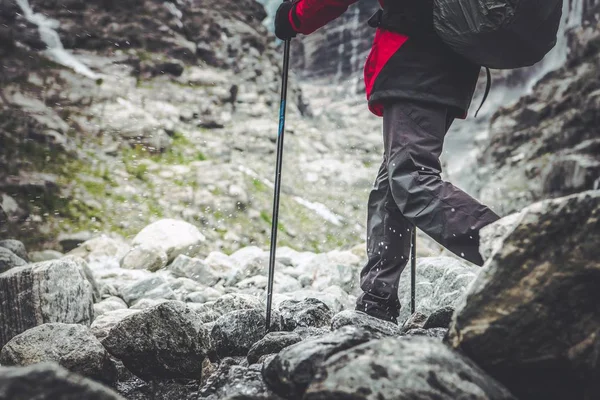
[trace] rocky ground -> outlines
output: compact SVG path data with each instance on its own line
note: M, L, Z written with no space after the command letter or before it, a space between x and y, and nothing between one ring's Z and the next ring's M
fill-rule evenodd
M481 250L487 260L483 270L448 257L420 257L417 269L417 313L408 313L409 274L404 274L399 290L404 306L400 325L378 320L353 310L362 258L350 250L317 254L282 248L277 257L274 306L268 334L265 319L265 294L268 254L257 247L245 247L229 256L219 252L198 256L205 238L196 227L179 220L161 220L146 227L129 243L102 236L87 241L66 255L28 252L20 241L4 240L0 246L0 325L0 399L300 399L518 399L585 400L600 397L597 375L600 316L596 302L600 270L599 235L600 191L596 190L534 204L484 229Z
M83 74L53 61L52 53L39 53L44 48L38 27L28 21L15 1L1 2L3 64L0 139L0 200L5 214L2 226L6 236L19 238L31 247L63 250L57 240L62 233L87 238L97 233L111 233L131 239L144 226L162 218L178 218L199 225L210 243L203 254L219 249L229 253L248 245L266 246L270 227L279 95L280 54L273 37L260 22L267 16L260 5L250 0L240 7L221 2L186 2L138 1L125 6L115 2L52 2L31 0L31 8L59 22L53 24L61 42L89 71ZM290 88L280 227L281 242L303 250L326 250L360 242L364 231L364 205L379 159L379 135L368 126L357 130L355 122L328 115L307 119L312 114L293 78Z

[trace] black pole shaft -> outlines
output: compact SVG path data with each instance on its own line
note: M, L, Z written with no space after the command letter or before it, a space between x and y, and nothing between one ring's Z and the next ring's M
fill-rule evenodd
M278 221L280 197L281 175L282 169L284 136L288 78L290 51L290 40L284 41L284 54L282 76L281 97L279 117L279 125L277 143L277 153L276 170L274 188L274 195L271 235L268 280L267 295L266 322L266 331L270 332L271 313L276 252L277 236Z
M416 283L416 227L413 227L411 234L411 314L414 314L416 307L415 303L416 301L416 291L415 287Z

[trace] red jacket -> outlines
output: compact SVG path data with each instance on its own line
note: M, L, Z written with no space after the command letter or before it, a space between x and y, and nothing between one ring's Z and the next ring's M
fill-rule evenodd
M426 41L414 39L409 40L408 36L393 32L377 29L371 50L365 64L364 71L365 88L370 110L379 117L383 115L382 102L389 99L402 98L425 101L431 101L447 105L457 110L457 116L466 115L478 77L479 68L451 51L440 40ZM341 15L358 0L294 0L295 8L291 10L289 17L291 24L297 32L307 35L315 31ZM383 8L383 0L379 0L380 4Z

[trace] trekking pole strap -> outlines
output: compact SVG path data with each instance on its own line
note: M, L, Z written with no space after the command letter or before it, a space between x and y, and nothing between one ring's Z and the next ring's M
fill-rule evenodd
M486 72L486 77L487 77L485 93L481 103L476 113L475 112L475 116L476 118L478 114L487 99L491 89L492 81L491 72L489 68L485 66Z

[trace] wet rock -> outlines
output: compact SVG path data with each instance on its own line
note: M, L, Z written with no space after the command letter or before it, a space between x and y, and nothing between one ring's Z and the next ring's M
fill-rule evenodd
M247 309L229 312L216 320L212 329L211 334L218 357L237 356L246 356L251 347L265 336L266 332L266 319L264 309ZM270 331L278 331L281 327L280 318L278 314L274 312L271 318L271 324Z
M447 306L455 307L464 295L469 285L480 272L480 268L469 263L448 257L426 257L417 259L416 276L416 306L415 311L428 315L440 308ZM401 326L410 315L410 275L410 268L406 268L401 277L399 287L399 297L401 304L406 305L401 308L398 320Z
M132 248L129 252L125 254L120 263L121 268L128 269L143 269L151 271L156 271L165 267L168 262L168 258L167 254L164 250L154 246L142 244Z
M391 322L382 320L359 311L353 310L345 310L335 315L332 320L331 324L332 330L337 330L344 326L353 326L358 327L386 336L396 336L400 334L400 330L399 326Z
M210 400L233 399L260 400L258 399L271 400L283 400L271 392L266 386L262 378L260 368L253 367L244 367L236 364L235 360L228 358L222 361L218 368L209 379L200 392L201 398L205 398Z
M200 259L188 257L184 255L180 255L169 265L168 269L178 276L192 279L204 285L211 286L215 285L221 278L215 271L210 268L206 262Z
M315 374L321 365L329 358L335 354L374 339L380 338L381 336L365 329L350 326L346 326L336 331L317 338L305 340L284 349L276 356L264 364L262 373L265 381L271 389L280 395L289 398L300 398L313 379Z
M19 257L9 249L0 246L0 273L4 272L16 267L22 266L28 264L25 260Z
M126 309L128 308L127 304L120 298L115 296L113 296L103 300L98 303L94 304L94 313L96 320L100 316L108 312L117 310Z
M199 381L195 380L157 380L150 382L146 382L134 376L130 376L127 380L116 382L115 387L119 394L123 396L128 400L170 399L177 400L197 400L199 390L201 386Z
M402 326L401 331L405 332L412 329L422 329L427 320L427 316L421 313L417 312L416 312L410 316L405 322Z
M129 370L144 380L180 378L199 379L202 371L202 362L210 351L210 340L208 332L203 328L197 314L180 302L167 302L127 317L116 324L109 332L107 337L103 339L102 343L112 355L120 359Z
M452 400L463 398L486 400L517 400L507 389L490 377L473 362L453 351L438 341L432 339L412 337L414 338L389 338L372 341L334 355L322 364L303 398L309 400L341 398L364 399L429 399Z
M444 307L433 312L427 319L423 327L424 329L439 328L443 328L447 329L452 321L452 317L454 313L454 308L450 307Z
M465 300L458 306L450 331L449 340L452 346L462 351L521 398L543 398L549 400L571 398L596 398L600 396L600 387L597 382L600 339L598 328L600 324L597 296L600 286L600 191L595 190L559 199L537 203L523 210L517 225L504 238L502 248L494 254L471 287Z
M174 260L178 255L183 254L190 256L195 255L198 251L200 245L205 240L204 236L195 226L183 221L171 219L163 219L149 225L140 231L132 241L133 246L145 245L149 247L160 249L166 252L169 261Z
M88 325L93 321L93 289L84 272L85 263L82 259L70 258L61 259L14 268L0 275L0 302L2 309L0 316L0 347L7 343L10 339L26 330L45 323L51 322L72 323Z
M263 307L263 303L255 296L239 293L229 293L218 298L213 305L213 310L223 315L233 311L236 311L246 309L255 309Z
M91 332L97 339L101 341L108 336L109 331L118 323L127 317L128 317L141 311L140 310L134 309L117 309L119 310L108 311L96 318L90 327Z
M298 333L290 332L271 332L253 345L250 349L247 356L248 362L250 364L256 364L262 356L269 354L278 353L283 349L296 343L301 341L302 337Z
M328 306L320 300L312 298L308 298L302 301L286 300L279 304L278 308L282 318L283 330L292 331L298 327L314 327L316 328L329 326L333 315Z
M513 230L518 223L521 216L521 213L515 213L501 219L498 221L483 228L480 232L480 242L479 251L483 258L485 260L489 259L495 251L501 250L503 243L503 239L507 234Z
M42 362L56 362L63 367L71 371L91 378L109 383L115 381L117 376L117 371L108 354L102 345L90 331L88 327L81 325L51 323L38 326L28 330L12 338L2 349L0 353L0 364L7 366L27 366Z
M278 306L283 300L292 300L301 301L307 298L314 298L320 300L328 306L333 313L337 313L349 308L354 308L355 303L355 299L351 298L345 291L338 286L332 286L320 291L309 289L304 289L286 293L275 293L273 297L273 305ZM266 296L263 292L261 295L262 300Z
M83 399L90 400L126 400L109 388L89 379L68 371L54 363L41 363L26 367L0 367L0 400L54 400L58 399L71 400Z
M24 244L18 240L10 239L6 239L4 240L0 240L0 247L7 249L14 253L17 256L27 262L29 261L29 257Z

